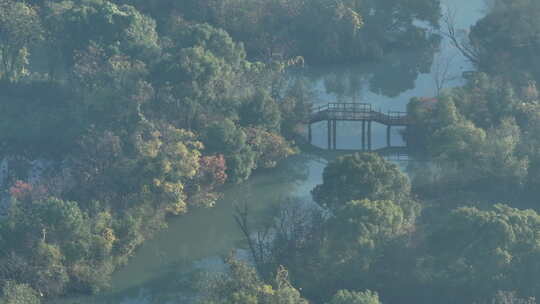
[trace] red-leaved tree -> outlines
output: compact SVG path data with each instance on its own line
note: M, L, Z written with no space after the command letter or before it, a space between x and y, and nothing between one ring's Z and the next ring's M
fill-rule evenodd
M206 184L214 186L224 184L227 178L226 170L227 168L225 159L223 155L217 155L213 156L205 156L200 158L200 168L199 175L202 182Z
M9 189L9 194L14 198L19 201L30 200L38 200L44 198L48 192L46 187L42 185L35 186L29 183L22 181L18 180Z

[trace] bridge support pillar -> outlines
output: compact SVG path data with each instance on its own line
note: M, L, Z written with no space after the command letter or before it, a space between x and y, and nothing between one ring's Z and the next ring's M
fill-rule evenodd
M337 130L336 132L337 126L337 120L334 119L332 124L333 132L332 136L333 138L333 149L336 150L337 148Z
M390 147L391 147L391 127L389 124L387 127L386 140L387 138L387 146Z
M327 132L328 146L327 144L328 150L331 150L332 142L332 125L331 120L327 120Z
M311 145L312 141L312 125L310 122L308 125L308 141Z
M362 120L362 130L361 141L361 145L362 151L364 151L366 147L365 146L365 135L366 137L365 127L366 121L364 120Z
M371 145L371 121L368 121L367 124L367 134L368 148L367 146L369 152L370 151L372 150Z

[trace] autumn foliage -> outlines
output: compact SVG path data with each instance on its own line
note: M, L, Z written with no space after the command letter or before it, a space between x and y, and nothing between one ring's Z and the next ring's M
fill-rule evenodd
M207 156L201 157L199 162L200 168L199 175L202 181L206 183L215 185L224 184L227 179L226 168L227 170L226 163L224 156L220 154L220 155L211 156Z
M43 186L39 185L40 186L35 186L29 183L19 180L14 183L14 185L9 188L9 192L10 196L17 200L21 201L28 199L39 199L44 197L48 193L47 189Z

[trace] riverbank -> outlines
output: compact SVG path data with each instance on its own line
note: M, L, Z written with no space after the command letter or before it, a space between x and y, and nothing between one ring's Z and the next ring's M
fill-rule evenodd
M169 228L159 233L152 239L145 242L136 252L127 265L113 274L111 289L101 295L76 300L81 303L120 303L124 304L145 303L165 303L179 296L186 273L193 269L219 267L221 255L227 254L232 248L242 248L242 236L236 227L232 218L234 202L248 202L260 220L271 217L272 206L276 206L284 199L290 196L298 196L309 199L311 189L320 182L321 175L327 158L308 153L290 157L275 169L265 170L265 174L257 174L243 184L226 187L223 199L218 202L215 208L198 210L185 217L173 218L169 224ZM436 92L433 66L430 73L415 72L409 75L407 63L412 62L408 56L395 56L390 60L379 65L373 65L368 69L362 66L333 68L325 68L310 76L310 71L306 71L319 100L349 100L368 101L385 110L404 110L409 98L417 96L431 96ZM354 124L343 123L338 126L341 130L338 140L338 147L345 149L354 148L360 145L359 128ZM482 5L480 0L476 9L472 8L469 2L462 1L458 3L446 0L447 4L469 7L457 20L462 28L466 28L482 15L478 10ZM324 125L314 126L314 145L324 148L326 142ZM386 144L384 139L385 129L376 125L373 127L374 148L380 148ZM460 59L452 65L453 73L459 73L469 65L466 61ZM445 54L454 52L449 45L444 45ZM74 300L65 302L71 304Z
M70 304L76 301L83 304L106 303L114 304L121 303L153 303L149 300L168 296L175 297L186 274L201 268L206 269L218 269L221 264L221 256L225 256L234 248L242 248L243 235L233 220L234 205L247 203L253 219L254 228L271 218L272 210L291 196L310 199L309 192L314 185L320 183L322 171L325 165L325 160L313 160L311 156L297 154L282 162L275 169L268 169L263 173L254 175L247 181L242 184L226 186L223 195L214 208L193 210L189 215L170 218L167 228L142 244L126 266L119 269L113 274L111 290L95 296L66 299L62 303Z

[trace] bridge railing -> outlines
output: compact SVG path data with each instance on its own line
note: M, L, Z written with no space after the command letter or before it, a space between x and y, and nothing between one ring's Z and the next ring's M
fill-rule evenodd
M372 116L374 120L378 120L379 122L388 123L395 123L406 124L408 121L408 117L406 112L396 111L387 111L386 113L374 111Z
M381 122L387 122L398 123L406 122L408 113L400 111L388 111L385 113L381 110L374 110L371 104L365 103L329 103L324 105L319 106L312 109L312 114L322 114L331 115L332 119L351 119L356 120L367 119L378 120Z
M372 111L372 105L367 103L329 103L328 106L328 110L335 112L344 112L363 113L367 113Z
M387 119L392 120L401 120L406 118L407 116L407 112L397 111L389 111L385 114Z
M316 114L323 111L328 110L328 104L324 104L324 105L317 106L312 108L311 110L312 114Z
M350 112L367 113L372 111L372 107L371 104L365 103L330 103L322 105L312 108L312 113L316 113L324 111L339 112Z

